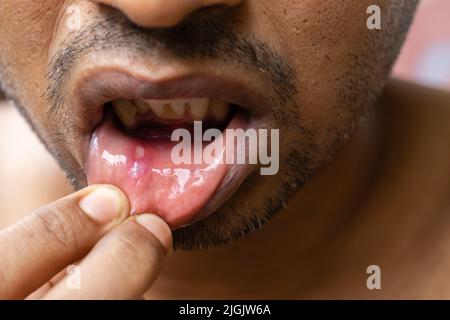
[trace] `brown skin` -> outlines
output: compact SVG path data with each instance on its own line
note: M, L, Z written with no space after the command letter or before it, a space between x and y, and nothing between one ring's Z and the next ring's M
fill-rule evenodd
M45 144L70 176L77 187L86 186L84 144L90 138L92 123L82 119L71 101L77 93L75 84L92 66L105 65L112 69L117 64L133 69L159 70L160 66L184 70L188 73L228 73L267 96L266 102L272 109L259 117L263 128L280 128L280 173L274 176L256 176L251 184L243 184L238 192L214 214L197 225L175 232L175 246L190 249L226 243L256 229L282 208L292 194L312 176L317 169L332 158L337 148L345 141L364 109L372 105L381 90L403 40L414 9L414 1L381 1L385 27L380 31L367 30L366 24L368 1L349 1L345 3L309 1L278 1L276 6L264 1L245 1L239 5L234 1L226 1L215 11L193 12L194 9L210 7L209 1L189 9L182 5L183 1L171 1L154 7L147 5L148 1L141 1L142 6L118 5L120 12L94 2L96 1L49 1L32 6L28 1L3 3L4 24L1 37L9 40L0 49L0 77L7 93L14 98ZM261 65L246 61L251 54L223 59L233 48L219 49L218 57L207 57L201 53L189 58L144 42L150 51L144 54L137 49L138 36L129 35L127 44L116 43L116 50L102 48L96 51L85 50L68 69L59 93L67 101L59 107L58 112L47 113L52 105L43 93L62 83L58 77L53 82L45 76L51 71L49 67L58 51L70 47L66 42L82 46L74 40L81 34L83 39L89 42L89 36L79 31L68 32L66 8L74 4L79 6L83 26L98 25L98 20L109 19L94 36L101 37L114 29L114 37L130 34L131 27L117 20L117 12L150 29L163 25L170 5L170 13L181 17L197 13L189 23L203 23L200 18L224 24L225 35L220 37L226 43L226 34L236 34L256 47L255 40L267 49L260 55ZM148 11L149 22L135 17L136 11ZM183 43L183 49L195 48L198 44L195 40L190 43ZM282 73L281 79L266 80ZM244 194L247 198L244 203L239 196ZM248 72L236 73L234 68ZM207 29L211 24L204 24L202 29ZM140 29L139 37L146 33Z
M449 261L444 249L448 238L447 222L449 174L448 161L450 154L447 141L449 112L445 108L449 98L443 93L406 89L400 84L394 84L386 90L383 98L373 113L369 113L361 126L331 164L324 167L362 112L379 92L400 46L408 20L407 8L411 12L412 2L382 1L385 27L379 32L365 29L366 8L371 1L356 1L343 3L310 1L279 1L270 7L263 1L247 1L243 5L229 9L231 17L240 17L240 31L254 36L270 46L295 70L295 84L299 90L294 99L308 136L307 144L296 145L294 150L310 155L311 164L303 178L307 178L316 168L323 167L290 201L286 209L262 230L224 247L191 253L178 252L172 258L147 297L178 298L227 298L430 297L448 297L449 287L442 281ZM57 130L56 119L43 117L49 105L41 95L48 85L45 76L49 60L66 35L61 28L61 9L72 2L80 5L88 20L100 13L97 4L87 1L48 1L35 6L26 1L7 1L3 11L9 18L1 32L11 45L0 47L3 84L24 110L51 151L63 151L63 156L79 161L76 150L65 150L47 135ZM222 226L233 230L239 227L231 207L248 217L250 208L261 208L261 198L273 196L274 187L286 181L285 174L291 169L286 168L278 177L259 180L257 186L247 190L248 201L241 207L236 196L219 212L204 222L210 232L215 231L220 218L229 217ZM133 14L133 8L118 5L124 14L136 23L148 27L174 25L177 21L165 21L163 11L148 16L159 17L148 21ZM383 274L383 291L370 291L365 287L366 269L369 264L380 264ZM295 128L287 128L282 134L284 152L299 133ZM180 17L186 16L185 8L174 5ZM220 66L220 62L209 62L213 66ZM13 61L7 69L5 61ZM29 25L18 22L30 21Z
M150 214L129 218L129 206L126 196L119 190L114 187L97 185L88 187L34 211L27 217L0 232L0 266L1 272L0 299L139 299L156 279L164 259L171 251L172 243L170 230L166 223L156 216ZM70 276L66 267L77 264L80 284L79 290L75 290L67 285ZM128 271L132 268L134 272L131 276Z
M228 246L206 251L189 253L179 252L169 258L165 268L147 297L152 298L292 298L321 299L338 298L389 299L448 298L450 294L450 283L446 281L449 264L448 243L448 226L450 174L450 149L447 142L450 98L450 94L392 81L386 90L376 113L370 116L339 153L333 162L324 168L295 196L284 210L263 229ZM380 265L382 272L382 290L368 290L366 286L366 268L373 264Z

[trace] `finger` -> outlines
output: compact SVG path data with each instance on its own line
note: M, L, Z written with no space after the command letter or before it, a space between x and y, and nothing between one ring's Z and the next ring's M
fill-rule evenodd
M127 218L129 209L128 201L123 193L117 188L110 186L91 186L55 202L38 210L14 225L0 232L0 298L9 299L17 299L26 297L29 293L34 291L65 267L83 257L104 234Z
M69 268L74 266L76 263L73 265L71 265L65 268L54 276L47 282L35 291L26 297L26 300L39 300L52 288L62 279L68 274L70 274L69 269Z
M146 214L130 219L110 232L96 244L92 251L88 254L78 266L79 285L76 289L68 286L69 277L64 278L58 283L45 295L44 299L138 299L148 290L155 280L159 272L163 260L172 250L172 235L169 227L162 219L154 215Z

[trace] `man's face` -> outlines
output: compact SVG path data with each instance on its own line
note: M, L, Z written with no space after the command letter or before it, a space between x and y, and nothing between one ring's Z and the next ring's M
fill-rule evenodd
M201 8L173 27L157 28L143 27L138 18L147 14L127 5L114 9L96 1L26 0L2 0L0 7L0 77L4 91L14 100L76 187L82 187L89 183L113 183L125 190L136 213L151 210L164 216L175 229L175 246L195 248L224 243L259 227L284 206L287 201L342 144L367 106L373 103L388 75L410 21L416 1L380 0L382 30L369 30L366 25L367 9L374 1L281 0L277 1L215 1L225 5ZM279 173L262 177L258 165L233 165L177 167L170 163L163 133L178 127L188 126L196 116L223 129L232 126L245 129L279 129ZM176 5L170 11L177 15L176 1L160 1L161 5L150 10L166 10L169 3ZM125 128L131 115L136 113L142 123ZM175 118L175 110L183 110L183 120ZM205 117L201 111L205 104L209 107ZM116 105L116 115L111 114L112 104ZM125 115L117 117L121 105Z

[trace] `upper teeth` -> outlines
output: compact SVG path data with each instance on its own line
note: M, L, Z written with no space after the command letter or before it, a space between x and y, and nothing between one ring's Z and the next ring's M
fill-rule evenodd
M129 100L121 99L113 101L112 103L114 111L125 126L132 127L138 114L145 114L151 110L158 118L165 120L178 120L183 119L187 114L194 120L202 120L207 116L208 112L218 120L221 121L225 119L228 114L230 106L228 103L218 100L206 98L192 98L190 99L158 100Z
M135 121L137 109L133 103L131 101L123 99L121 99L113 102L113 107L116 114L121 120L124 125L129 127L133 126Z
M190 100L186 105L189 112L190 110L192 117L193 115L194 120L202 120L206 115L208 111L211 102L210 99L206 98L198 98L196 99L190 99Z

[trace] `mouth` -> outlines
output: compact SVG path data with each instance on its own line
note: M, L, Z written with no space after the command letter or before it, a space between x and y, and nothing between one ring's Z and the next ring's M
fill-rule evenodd
M210 75L192 74L155 79L132 73L128 70L104 69L89 73L79 83L75 91L78 116L86 124L80 129L84 138L83 155L88 184L112 184L122 189L128 195L132 215L150 212L159 215L174 229L190 225L210 215L226 202L248 176L256 169L256 165L242 164L228 164L223 161L225 150L225 131L229 129L246 129L260 126L261 115L266 111L261 96L241 83ZM201 152L208 148L216 147L212 161L196 161L181 163L173 161L173 149L181 142L170 139L176 129L183 129L195 136L195 123L202 125L202 133L209 129L218 129L222 138L200 143ZM195 160L195 141L191 140L187 153Z

